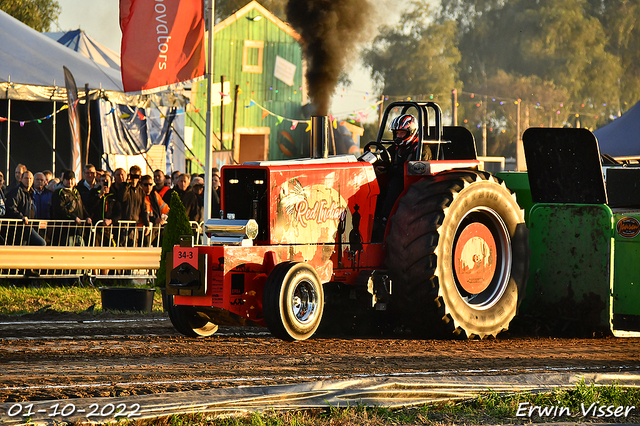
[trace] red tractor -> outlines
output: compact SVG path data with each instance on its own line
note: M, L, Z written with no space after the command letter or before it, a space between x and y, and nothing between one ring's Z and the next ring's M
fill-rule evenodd
M323 117L312 117L312 158L248 163L222 167L222 219L207 220L203 228L210 244L195 247L188 237L169 255L166 291L170 299L169 314L175 329L188 336L207 336L215 333L219 324L265 326L279 339L290 341L309 339L319 327L325 310L325 290L335 285L352 290L347 295L366 294L371 311L387 311L387 320L417 332L434 330L477 337L494 336L509 327L524 294L528 267L527 233L521 210L512 194L500 179L478 169L474 137L463 127L443 127L440 107L432 102L395 102L386 109L376 141L367 145L363 156L327 156L327 120ZM401 149L387 130L387 123L403 114L411 114L417 123L417 148L399 162Z

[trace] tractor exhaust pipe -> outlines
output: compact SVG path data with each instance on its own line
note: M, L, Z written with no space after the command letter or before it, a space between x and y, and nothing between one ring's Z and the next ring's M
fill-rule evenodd
M311 158L328 158L329 152L329 147L328 143L329 139L329 120L327 116L311 116Z

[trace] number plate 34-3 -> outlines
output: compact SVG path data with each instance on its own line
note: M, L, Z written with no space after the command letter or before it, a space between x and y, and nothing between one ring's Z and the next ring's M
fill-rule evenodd
M174 267L183 263L186 263L192 266L196 269L198 269L198 249L195 247L183 247L175 246L173 253L173 263Z

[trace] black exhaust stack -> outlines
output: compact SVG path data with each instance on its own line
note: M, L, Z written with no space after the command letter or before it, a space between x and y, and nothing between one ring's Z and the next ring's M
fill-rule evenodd
M329 120L327 116L311 116L311 158L328 158L329 152Z

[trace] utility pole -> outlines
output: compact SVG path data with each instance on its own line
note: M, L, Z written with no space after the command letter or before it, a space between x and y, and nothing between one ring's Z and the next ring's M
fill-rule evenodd
M488 97L486 94L483 99L483 111L482 134L482 156L487 156L487 103Z
M206 121L205 175L204 196L204 219L208 220L211 216L212 173L213 116L212 101L213 88L214 66L214 33L213 29L214 25L214 0L208 0L207 10L208 28L208 53L206 73L207 83L207 98ZM208 238L203 234L203 242L208 243Z
M516 106L516 171L526 171L526 164L524 152L523 145L521 137L521 125L520 116L521 104L522 102L520 98L515 102Z
M452 121L451 125L453 126L457 126L458 121L457 110L457 93L456 89L452 89Z
M220 81L221 88L220 91L220 98L221 102L220 107L220 149L225 150L224 139L223 141L224 131L224 83L225 77L221 74Z

